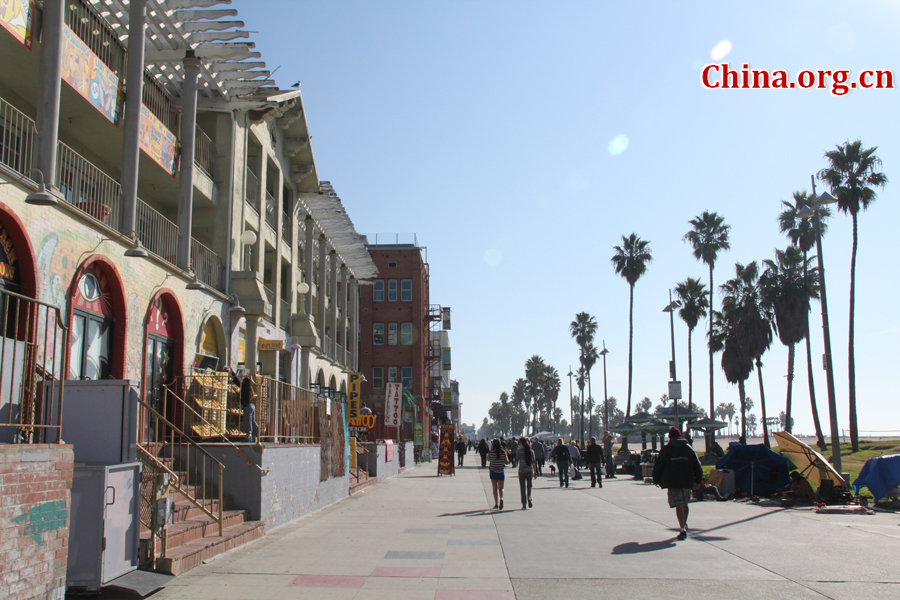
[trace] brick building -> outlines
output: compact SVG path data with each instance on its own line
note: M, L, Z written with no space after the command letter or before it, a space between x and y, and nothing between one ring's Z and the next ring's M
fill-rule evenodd
M435 366L440 365L442 354L440 340L432 334L441 327L441 307L430 303L429 280L430 275L426 248L419 246L414 235L379 235L368 239L367 249L380 275L372 283L361 287L359 305L360 330L359 351L359 368L365 379L361 391L363 400L377 417L374 439L413 440L416 420L422 422L424 431L430 431L434 410L441 411L431 403L440 403L442 392L441 377L434 377ZM399 432L383 426L385 390L388 382L401 382L404 390L404 422Z

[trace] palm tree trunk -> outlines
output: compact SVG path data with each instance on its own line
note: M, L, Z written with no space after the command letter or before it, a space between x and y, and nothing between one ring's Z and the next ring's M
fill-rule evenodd
M756 362L759 384L763 431L764 435L764 443L766 447L770 447L766 418L767 417L762 372L762 368L763 364L758 356Z
M792 430L792 421L791 416L792 412L792 387L794 376L795 344L791 344L789 347L788 366L787 381L787 389L784 430L790 433Z
M812 413L817 440L817 446L824 452L827 448L818 414L811 356L811 344L809 326L809 311L805 314L806 322L806 350L808 377L808 386ZM804 252L804 281L808 281L807 252Z
M848 355L848 374L850 418L849 422L851 443L853 452L858 452L859 448L856 399L854 341L855 282L856 259L858 243L857 214L853 212L852 216L853 232L853 242L851 260L850 296L849 334Z
M630 284L629 311L629 338L628 361L628 373L627 400L625 417L627 418L630 414L632 391L632 380L633 364L632 360L633 350L633 294L634 284ZM628 448L628 437L624 435L622 446L623 450Z
M744 379L738 382L740 403L741 421L741 436L744 444L746 442L747 431L746 422L746 400Z
M592 408L593 410L591 384L590 370L587 371L588 391L588 438L590 438L592 434Z
M692 349L691 342L692 332L692 328L689 328L688 345L689 376L688 378L689 396L689 405L693 404L692 403ZM710 418L714 418L714 416L711 412Z
M712 347L709 347L709 388L710 410L710 415L714 414L714 360ZM713 271L713 265L709 264L710 291L709 312L709 334L708 341L712 339L713 321L713 304L714 294ZM715 440L715 430L710 430L706 437L707 441L706 448L706 452L710 451Z

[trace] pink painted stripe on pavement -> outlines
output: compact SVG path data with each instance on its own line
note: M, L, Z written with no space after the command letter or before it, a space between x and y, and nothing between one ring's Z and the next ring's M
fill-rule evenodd
M340 576L330 575L299 575L289 585L293 587L335 588L345 588L358 589L363 587L367 577Z
M377 567L370 575L370 577L396 577L419 578L439 578L441 573L441 568L409 567Z

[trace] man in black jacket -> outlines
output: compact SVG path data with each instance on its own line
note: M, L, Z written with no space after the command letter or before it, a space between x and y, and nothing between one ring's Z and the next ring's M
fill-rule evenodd
M662 448L654 464L653 475L654 484L668 491L668 501L670 507L675 509L680 528L680 532L676 539L683 540L687 538L687 522L689 510L688 504L690 500L692 490L699 485L702 479L702 467L698 457L688 442L682 436L678 428L672 427L669 433L669 443Z
M595 487L598 483L602 489L602 474L603 450L601 446L596 443L596 438L592 436L585 452L586 459L590 473L591 479L591 487Z

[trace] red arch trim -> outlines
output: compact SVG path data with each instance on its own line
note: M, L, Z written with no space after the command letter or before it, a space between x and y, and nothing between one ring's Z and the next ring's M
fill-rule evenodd
M34 250L23 223L12 209L4 203L0 202L0 217L16 248L17 260L19 267L22 294L32 298L37 298L37 274Z
M111 372L114 379L125 379L125 364L127 333L127 314L123 283L114 263L106 257L101 255L94 255L84 260L75 272L71 280L67 294L67 323L71 324L73 320L74 304L73 299L77 289L78 283L88 267L93 267L104 271L110 284L114 317L114 322L111 358ZM68 377L69 369L69 364L65 364L65 372ZM68 359L71 361L71 352Z
M141 371L141 381L145 383L147 378L146 367L147 363L146 352L148 347L149 323L152 305L160 298L167 303L173 318L171 339L175 341L175 349L173 360L175 365L174 372L175 377L184 375L184 327L183 312L177 297L171 289L163 288L155 293L148 304L144 319L143 336L143 351ZM142 400L146 401L146 388L142 384Z

